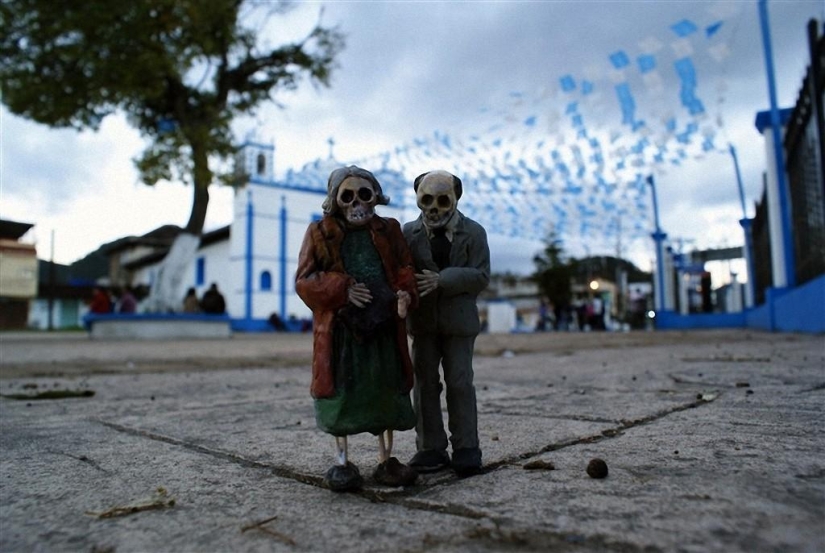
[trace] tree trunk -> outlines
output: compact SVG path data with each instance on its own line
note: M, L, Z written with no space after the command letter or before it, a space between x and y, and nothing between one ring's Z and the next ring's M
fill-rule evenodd
M181 310L183 296L187 287L194 284L193 274L187 275L186 272L197 253L205 221L209 199L208 187L213 176L209 168L206 150L202 145L192 143L192 152L194 164L193 187L193 202L189 220L183 231L177 236L160 266L151 287L150 295L146 301L146 311L158 313L169 313ZM187 282L187 276L191 278L192 282Z
M159 267L151 286L150 294L146 301L146 311L156 313L171 313L181 310L185 289L193 283L186 283L186 270L190 265L196 254L200 243L200 237L186 232L181 232L176 238Z

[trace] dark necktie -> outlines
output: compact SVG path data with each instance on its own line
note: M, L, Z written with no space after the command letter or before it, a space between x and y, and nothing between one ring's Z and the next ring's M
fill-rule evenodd
M432 230L433 235L430 241L432 257L437 266L441 270L448 266L450 256L451 244L446 235L446 230L442 228Z

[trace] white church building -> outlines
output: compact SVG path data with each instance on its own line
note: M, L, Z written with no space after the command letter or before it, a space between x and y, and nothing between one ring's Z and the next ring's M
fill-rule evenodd
M331 159L314 161L298 171L288 171L282 181L276 181L274 170L275 146L247 140L241 147L237 160L248 177L248 182L235 190L232 223L228 226L202 235L200 247L178 292L181 301L190 287L195 288L199 298L214 282L225 298L233 329L251 331L269 329L269 317L274 314L293 326L311 317L311 312L295 293L294 280L300 248L308 225L322 217L321 205L326 196L328 177L332 170L345 164ZM374 174L391 200L390 205L377 207L377 214L403 221L418 216L414 203L405 206L405 198L412 198L412 182L407 182L402 174L395 171L364 166ZM125 268L132 285L152 285L165 251L128 248L112 254L119 257L112 265Z

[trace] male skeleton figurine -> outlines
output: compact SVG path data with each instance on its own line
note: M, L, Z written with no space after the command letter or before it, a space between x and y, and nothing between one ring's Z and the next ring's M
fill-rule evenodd
M475 338L481 329L476 303L477 295L488 286L490 271L490 256L485 229L458 211L457 203L462 194L462 184L459 178L445 171L432 171L419 176L414 181L417 203L422 212L418 219L404 225L404 233L413 257L420 300L418 308L408 315L408 331L413 336L412 353L415 376L414 401L417 418L417 452L408 464L420 472L436 471L450 464L458 476L466 476L480 471L481 459L477 426L477 412L472 363ZM452 461L447 453L447 437L444 429L441 412L439 363L443 368L452 452Z

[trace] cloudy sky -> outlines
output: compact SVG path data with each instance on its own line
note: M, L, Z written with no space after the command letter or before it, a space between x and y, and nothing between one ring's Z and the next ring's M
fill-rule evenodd
M345 163L356 160L370 170L379 166L382 152L392 152L390 164L411 177L443 163L486 191L477 174L486 148L474 149L474 156L455 146L477 139L488 148L498 140L522 145L511 151L530 160L554 150L571 157L578 139L568 106L576 99L589 137L603 137L608 168L618 160L606 142L631 145L642 136L667 145L671 158L678 145L663 130L667 120L699 124L681 159L636 170L656 175L662 228L689 249L741 245L741 210L728 143L737 147L750 217L759 194L765 162L764 142L753 126L755 113L769 106L757 2L630 1L356 1L300 3L288 17L272 20L264 39L276 45L280 37L300 37L321 16L324 25L336 25L348 36L330 89L307 87L276 97L285 109L265 105L254 119L238 120L235 129L240 140L249 133L276 146L276 178L329 154L328 138L334 138L334 158ZM18 118L2 108L0 112L0 217L37 224L33 235L40 258L49 258L53 231L55 260L68 264L116 237L145 233L162 224L185 225L190 207L190 191L178 183L162 183L150 188L139 183L131 160L143 149L143 141L119 115L108 118L99 132L56 131ZM811 17L823 18L823 0L772 1L768 2L780 106L793 105L808 62L806 24ZM653 248L649 238L650 214L638 221L644 232L589 232L585 238L572 231L567 239L573 254L615 254L617 248L648 270ZM529 271L538 242L492 236L494 270ZM685 56L693 62L696 95L705 107L701 117L686 117L683 89L685 75L674 70L673 62ZM206 230L231 221L231 191L213 188ZM628 82L636 120L646 120L650 135L626 123L616 85ZM655 53L657 81L643 79L635 60L648 53ZM672 27L687 19L698 31L683 37ZM617 69L610 56L625 52L632 65ZM606 178L622 187L630 177L606 170ZM572 213L587 194L588 189L563 205ZM440 148L440 158L431 152L448 135L451 149ZM701 149L702 135L713 137L713 149ZM571 77L576 89L565 89L565 76ZM635 224L628 214L621 224L629 229ZM582 96L585 81L594 93Z

